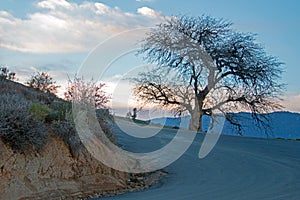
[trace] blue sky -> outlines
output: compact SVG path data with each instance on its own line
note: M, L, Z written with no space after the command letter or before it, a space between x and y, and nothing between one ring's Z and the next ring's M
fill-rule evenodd
M234 23L234 28L241 31L258 33L257 39L265 46L267 52L277 57L285 63L285 70L282 81L287 84L287 90L285 94L285 104L288 110L300 112L300 86L298 78L300 71L298 60L300 49L300 11L300 2L295 0L286 1L258 0L247 1L235 0L187 0L183 1L179 0L90 0L86 1L72 0L0 0L0 64L8 66L17 72L21 81L35 70L47 70L58 80L66 79L66 75L75 73L87 55L97 44L118 32L144 26L152 26L160 22L163 16L182 14L197 16L204 14L227 19ZM111 71L111 75L116 75L123 70Z

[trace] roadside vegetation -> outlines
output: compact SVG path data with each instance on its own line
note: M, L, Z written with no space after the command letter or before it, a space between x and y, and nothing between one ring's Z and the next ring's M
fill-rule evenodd
M41 150L47 142L50 136L61 138L68 147L73 156L76 156L82 147L80 139L76 133L75 126L71 113L72 105L72 93L74 89L74 84L79 85L82 91L87 89L93 86L84 83L82 79L75 78L72 86L68 87L66 93L68 96L67 100L59 98L54 94L58 87L53 79L48 73L40 72L33 75L24 85L13 81L15 77L15 73L11 72L5 67L1 67L0 82L0 138L15 151L19 153L33 153ZM109 111L104 109L104 105L109 99L101 88L105 84L101 84L95 88L90 88L96 91L95 96L98 107L103 109L97 111L97 116L101 125L109 138L115 142L113 135L110 130L109 125L112 119L109 115Z

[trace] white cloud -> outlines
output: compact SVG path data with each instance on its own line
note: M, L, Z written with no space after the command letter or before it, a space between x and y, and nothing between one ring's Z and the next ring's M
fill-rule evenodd
M156 0L135 0L138 2L154 2Z
M68 9L72 9L73 6L68 2L64 0L45 0L40 2L39 3L38 1L37 6L41 8L45 8L55 10L55 9L60 7L63 8Z
M300 94L296 95L291 95L284 97L283 102L284 110L295 112L300 112Z
M45 53L80 52L90 50L100 42L117 33L134 28L148 26L152 26L162 20L162 15L158 12L146 7L140 8L137 13L131 13L125 12L117 7L111 7L102 3L97 3L85 1L82 3L71 3L65 0L43 0L36 4L38 11L34 13L29 13L25 19L17 18L8 12L0 10L0 48L26 52Z
M97 10L96 9L96 14L103 14L101 15L105 14L109 14L112 10L111 11L110 7L106 6L105 4L99 3L95 3L95 6Z
M147 17L154 18L160 18L162 17L161 13L158 12L148 7L140 7L142 8L138 8L137 12L142 15Z

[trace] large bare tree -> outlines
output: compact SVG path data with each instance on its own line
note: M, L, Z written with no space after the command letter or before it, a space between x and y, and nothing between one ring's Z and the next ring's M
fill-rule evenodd
M215 112L223 112L229 121L235 125L239 125L238 120L235 120L229 113L240 111L248 111L252 113L255 119L259 122L261 119L258 114L268 112L281 107L278 100L282 90L283 86L279 81L282 71L281 67L282 63L275 57L267 54L264 48L257 42L254 34L239 32L233 29L231 23L222 19L216 19L205 15L198 17L190 17L186 16L172 17L159 25L150 31L145 39L142 43L142 48L139 53L149 62L157 65L157 67L150 71L141 73L134 80L136 84L134 92L137 97L147 103L153 103L170 108L189 112L191 116L190 130L202 131L202 119L203 115L211 115Z

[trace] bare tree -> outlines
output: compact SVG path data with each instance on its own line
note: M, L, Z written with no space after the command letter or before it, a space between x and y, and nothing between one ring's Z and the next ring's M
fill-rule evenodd
M65 93L64 94L66 100L69 101L73 101L89 104L94 104L96 108L106 108L106 104L110 101L110 96L106 94L104 90L102 89L107 85L104 83L98 83L98 84L92 80L87 82L84 81L83 78L80 78L76 76L75 75L74 80L69 79L69 81L67 89ZM78 94L74 95L75 92L79 93ZM75 95L76 97L78 99L74 99Z
M150 31L142 44L142 50L138 53L144 55L146 60L151 63L157 64L157 68L148 72L140 73L138 77L133 80L137 83L134 90L136 96L146 102L150 102L174 109L186 110L191 116L190 130L202 131L202 119L203 115L211 115L216 111L226 113L241 111L250 111L258 122L262 120L257 114L268 112L281 107L278 100L283 87L278 81L282 72L281 68L282 64L274 57L267 54L262 46L255 41L255 35L250 33L244 33L236 31L232 29L232 24L225 20L221 19L216 19L208 16L194 17L181 16L179 17L173 17ZM227 114L227 119L235 125L239 125L238 121L231 117L234 115Z
M0 80L2 79L6 79L14 81L15 79L16 74L15 72L11 72L8 68L4 66L0 66Z
M37 73L32 75L29 81L26 82L26 86L27 84L28 86L39 90L43 92L47 93L47 92L55 94L60 86L55 85L56 83L53 79L48 73L44 72L37 72Z

